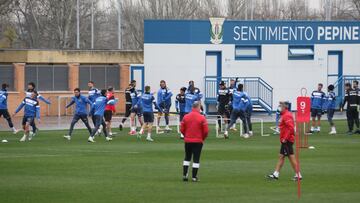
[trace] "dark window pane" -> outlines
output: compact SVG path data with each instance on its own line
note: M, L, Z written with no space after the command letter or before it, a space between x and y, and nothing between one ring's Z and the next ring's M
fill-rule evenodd
M106 85L107 87L112 86L115 90L119 90L120 89L119 78L120 77L119 74L120 74L119 67L118 65L109 65L108 67L107 65L106 74L107 78L106 79L107 84Z
M36 86L38 86L37 81L37 69L36 65L26 65L25 68L25 84L24 89L27 90L27 84L30 82L34 82Z
M38 83L37 90L48 91L54 90L53 89L53 66L51 65L38 65Z
M68 66L66 65L54 65L54 89L52 90L59 91L67 91L68 89Z
M1 65L0 66L0 82L1 84L5 83L9 84L9 89L7 90L14 90L14 69L12 64L3 64Z
M91 80L94 81L96 87L100 89L102 89L106 88L105 81L105 65L95 65L91 67Z
M88 81L90 81L90 66L88 65L80 65L79 70L79 86L81 90L88 90L88 86L87 85Z

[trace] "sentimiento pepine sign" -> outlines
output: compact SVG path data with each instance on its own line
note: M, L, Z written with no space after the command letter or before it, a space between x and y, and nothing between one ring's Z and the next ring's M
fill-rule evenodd
M271 44L299 44L303 45L310 44L337 44L360 43L360 21L234 21L221 18L211 18L208 20L145 20L144 27L144 39L145 43L159 43L214 44L246 44L250 45Z

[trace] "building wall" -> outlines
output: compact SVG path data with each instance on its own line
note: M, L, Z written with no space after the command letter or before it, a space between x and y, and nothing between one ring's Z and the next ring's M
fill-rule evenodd
M27 63L46 64L68 64L68 79L69 87L67 91L39 91L40 94L51 101L51 106L40 101L41 111L41 115L53 116L57 116L59 111L61 115L65 114L66 99L57 99L62 96L73 96L73 89L79 86L79 66L82 64L119 64L119 82L120 89L115 91L115 97L119 98L119 102L116 106L116 111L119 113L124 113L125 101L124 91L129 83L130 77L129 68L131 63L143 63L142 52L140 51L77 51L41 50L0 50L0 63L13 64L14 72L14 90L9 93L8 102L9 112L12 114L25 96L25 69ZM67 114L71 114L72 109L69 108L66 112ZM17 115L22 117L22 112ZM58 108L59 100L60 102L60 109ZM81 93L87 94L86 90Z
M315 53L314 60L288 60L288 45L284 44L262 44L262 56L261 60L234 60L235 45L229 44L216 45L208 44L144 44L145 83L154 87L158 87L160 79L164 79L168 81L168 86L176 92L183 86L187 86L188 80L194 80L196 84L200 89L204 90L205 62L205 55L206 51L222 51L222 75L234 77L261 77L274 88L274 110L276 107L276 103L281 100L288 100L295 104L296 97L300 95L300 88L305 87L308 91L308 95L316 88L318 83L320 82L327 86L327 61L328 51L333 50L338 50L343 51L343 75L360 75L360 44L314 44ZM294 104L292 108L297 108Z

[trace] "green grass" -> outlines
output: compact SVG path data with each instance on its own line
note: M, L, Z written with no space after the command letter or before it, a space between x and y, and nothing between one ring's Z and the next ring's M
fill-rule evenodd
M217 139L213 133L204 145L199 174L201 182L197 183L185 183L181 181L183 152L183 142L175 137L175 133L158 136L154 136L155 142L151 143L126 135L124 131L110 143L104 141L103 137L97 138L95 144L86 143L87 133L81 130L75 130L72 141L68 142L62 138L66 131L41 131L33 141L19 144L20 134L14 135L8 132L0 132L0 139L8 139L9 143L0 143L0 202L32 202L36 203L45 202L188 202L297 202L297 184L289 180L293 175L290 165L287 161L278 181L268 181L263 177L272 171L277 159L279 147L279 141L277 136L264 137L256 136L246 140L233 133L230 140ZM315 151L307 149L301 151L301 167L304 178L302 182L302 195L299 202L357 202L360 198L360 135L347 136L340 133L336 136L327 135L328 126L324 124L322 133L310 137L308 142L316 147ZM345 132L345 121L338 121L338 132ZM270 124L266 124L265 129L267 130Z

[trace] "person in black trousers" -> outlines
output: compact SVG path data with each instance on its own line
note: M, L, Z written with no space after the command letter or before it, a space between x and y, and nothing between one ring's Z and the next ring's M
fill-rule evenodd
M341 107L341 111L343 111L343 109L346 103L347 103L347 107L346 112L347 119L349 131L348 130L347 134L352 136L354 128L354 124L356 125L357 129L354 133L360 134L359 123L359 111L360 99L360 95L359 90L355 89L352 88L350 83L346 83L345 85L345 89L346 91L343 103Z

